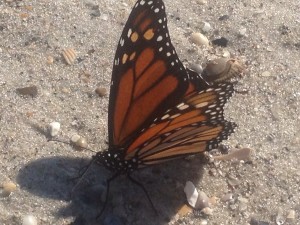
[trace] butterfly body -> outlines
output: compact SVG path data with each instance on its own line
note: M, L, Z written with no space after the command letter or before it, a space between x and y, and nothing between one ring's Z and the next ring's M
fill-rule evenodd
M121 174L129 173L137 169L138 167L138 159L134 158L127 160L124 159L124 154L122 154L123 151L119 149L113 150L115 149L110 149L103 151L99 152L94 156L95 160L95 164L96 163L103 165L109 170L116 173Z

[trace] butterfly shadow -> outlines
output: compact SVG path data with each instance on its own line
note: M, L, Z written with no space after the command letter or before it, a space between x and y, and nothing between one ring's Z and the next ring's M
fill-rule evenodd
M205 161L203 157L195 156L185 159L176 160L146 168L132 173L130 176L143 185L151 199L158 214L156 214L142 188L130 181L126 175L122 175L113 180L110 184L108 203L103 214L101 215L100 220L104 224L115 224L119 225L132 224L155 225L161 225L168 224L174 217L178 211L186 202L186 198L183 190L185 185L186 181L191 181L197 183L201 180L203 173L203 168L202 166ZM101 183L93 178L94 184L88 183L83 184L78 187L72 203L76 204L77 216L73 224L75 225L88 224L90 225L99 224L99 220L95 220L102 207L105 200L106 189L107 185L105 181ZM90 173L85 176L96 176ZM110 178L114 174L110 174L106 179ZM100 167L95 167L96 171ZM95 173L93 170L91 173Z
M164 225L168 223L185 203L185 195L183 191L186 181L191 181L197 183L201 180L203 169L201 165L204 161L201 157L196 156L186 159L176 160L137 171L131 174L132 177L144 186L153 202L158 215L154 211L145 194L139 186L130 181L126 175L122 175L111 181L108 199L108 203L103 214L97 220L97 217L104 203L107 185L106 180L113 175L104 168L94 164L82 178L78 178L90 161L91 160L85 159L62 157L51 157L39 159L28 164L21 169L18 175L17 180L21 188L39 197L57 200L70 201L69 205L58 210L57 217L65 217L74 216L74 220L73 225L90 225L99 224L99 220L104 224L124 224Z

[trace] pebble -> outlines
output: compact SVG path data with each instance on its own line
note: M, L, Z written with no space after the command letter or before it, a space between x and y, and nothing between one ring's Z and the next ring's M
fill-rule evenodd
M271 75L272 74L268 71L265 71L261 73L261 76L264 77L270 77Z
M230 58L231 55L229 51L228 50L224 50L222 56L224 58Z
M22 221L22 225L37 225L38 223L37 224L37 219L32 215L25 215L24 217L23 215Z
M239 33L238 31L239 36L243 37L246 36L247 30L245 27L241 27L243 28L240 28Z
M199 223L199 225L208 225L208 221L204 219L201 219Z
M71 141L74 145L81 137L81 136L77 134L75 134L71 137Z
M85 138L80 136L81 135L76 134L71 137L71 141L75 146L81 148L79 149L86 148L88 146L87 141Z
M48 56L47 59L47 64L51 65L52 63L53 65L54 60L55 59L51 56Z
M191 65L190 63L190 69L196 72L196 73L201 74L203 70L202 66L201 65L196 63L192 63Z
M59 122L53 122L49 124L49 132L52 137L57 136L60 130L61 125L60 124Z
M209 208L211 207L207 207L203 209L200 211L206 215L212 215L213 213L213 209Z
M283 225L285 223L285 219L283 215L283 210L280 208L279 207L276 218L275 220L277 225Z
M224 58L221 58L217 59L209 61L203 71L203 75L206 80L211 81L219 79L224 72L225 71L227 70L227 63L228 59Z
M201 210L207 207L209 207L209 199L207 195L203 191L199 191L198 193L198 197L194 208L196 209L200 209Z
M18 88L16 89L17 93L23 96L27 96L36 97L38 93L37 86L33 85L31 86L30 86L22 88Z
M100 12L99 5L94 5L92 8L91 12L90 13L91 16L94 17L100 17L101 13Z
M190 206L195 207L197 202L198 198L199 195L197 190L196 189L196 188L192 182L191 181L187 181L185 186L184 191L186 195L187 200Z
M228 41L229 40L224 37L221 37L221 38L213 40L212 43L212 44L223 47L227 47Z
M289 210L286 218L288 222L293 222L295 220L296 214L295 210Z
M242 212L246 211L246 210L248 206L248 199L241 197L238 198L239 204L238 206L240 211Z
M220 16L219 19L220 21L224 20L228 20L229 19L229 15L222 15L224 16Z
M212 30L212 29L211 25L207 22L203 22L203 25L201 29L202 29L202 31L206 33Z
M197 0L197 3L201 5L203 5L207 4L207 0Z
M107 95L107 91L106 88L101 87L97 87L95 91L100 97L105 97Z
M108 15L107 14L103 14L100 16L100 20L101 19L105 21L109 20L108 19Z
M214 60L209 61L203 71L202 75L205 80L209 82L218 82L231 79L231 78L239 76L243 71L244 70L244 66L239 61L234 59L219 58Z
M229 185L233 187L237 186L241 183L240 182L237 178L235 178L229 175L228 177L228 181L227 179Z
M224 195L221 199L223 202L229 202L233 200L233 194L232 193L228 193Z
M86 148L88 146L87 141L85 138L81 137L81 139L80 137L76 143L77 146L82 148Z
M200 46L204 45L205 46L209 46L209 41L207 37L200 33L192 33L191 35L191 39L192 43L196 44L196 45Z
M77 56L77 54L74 49L70 48L66 48L68 49L64 49L62 53L63 56L65 60L68 65L72 65L75 61Z
M0 186L2 189L1 193L0 191L1 197L6 197L10 196L11 193L15 191L17 187L16 184L12 183L14 182L9 181L7 182L5 182Z

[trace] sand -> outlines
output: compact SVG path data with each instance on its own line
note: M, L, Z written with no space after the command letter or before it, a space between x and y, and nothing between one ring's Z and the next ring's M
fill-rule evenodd
M18 188L8 197L1 196L0 207L0 224L20 224L25 215L33 215L39 224L204 224L214 225L279 224L299 224L300 142L300 76L300 20L299 1L267 1L257 0L253 1L215 0L201 1L165 0L171 38L181 60L188 66L192 63L202 63L229 53L247 66L236 87L237 91L226 106L226 118L239 126L225 143L230 149L247 147L254 150L250 160L236 162L202 163L202 159L195 157L147 169L132 175L146 187L159 214L155 215L143 192L124 177L112 182L108 206L99 223L94 219L101 208L106 179L111 175L102 168L95 166L75 190L72 203L70 195L76 183L74 179L95 153L87 150L79 151L63 143L47 142L48 133L47 126L55 120L61 124L59 139L68 141L72 135L78 134L87 139L89 148L97 152L107 148L107 127L108 95L100 97L93 91L98 87L109 89L113 58L120 34L133 5L134 0L72 1L27 1L1 0L0 5L0 105L0 183L11 180ZM229 193L232 199L220 200L212 207L212 216L195 211L184 217L176 216L178 209L186 203L183 188L189 179L210 197L221 199ZM209 23L212 29L203 34L211 41L224 36L229 40L227 47L209 46L196 46L189 41L192 32L202 32L203 22ZM78 55L73 64L68 65L62 56L63 49L72 48ZM37 93L33 96L23 96L16 89L32 86L37 86Z

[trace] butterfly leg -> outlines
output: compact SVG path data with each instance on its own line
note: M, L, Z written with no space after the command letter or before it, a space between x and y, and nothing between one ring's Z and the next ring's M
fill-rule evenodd
M97 216L96 219L99 219L103 213L106 207L108 200L109 192L110 182L116 178L121 174L119 173L115 173L113 176L108 179L107 178L107 183L106 194L104 203L100 212Z
M79 179L73 188L72 187L71 194L71 198L73 198L73 195L75 191L79 185L82 181L84 177L90 168L91 168L92 164L96 161L94 160L95 159L91 160L89 164L83 167L81 170L83 169L83 172L80 172L80 175L78 177L72 178L72 180Z
M147 191L143 185L144 184L142 184L134 179L134 178L131 177L129 173L128 176L129 180L138 186L143 190L146 195L147 198L151 205L151 206L153 209L156 215L158 215L158 213L155 207L154 206L154 205Z

